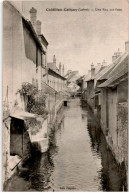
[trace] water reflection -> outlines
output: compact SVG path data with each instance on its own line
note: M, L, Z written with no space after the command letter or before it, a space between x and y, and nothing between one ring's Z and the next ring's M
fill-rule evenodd
M118 170L118 167L111 153L107 147L104 137L100 130L99 125L95 121L94 117L90 111L84 108L84 109L81 108L79 99L73 99L68 103L68 107L61 109L58 115L56 125L52 131L50 137L50 147L48 152L42 155L37 153L33 155L29 162L25 165L28 169L28 173L23 176L15 176L12 181L9 191L74 191L123 191L123 184L122 180L121 175ZM21 181L25 181L22 185ZM20 183L20 190L18 187Z
M104 191L120 191L127 190L121 174L119 171L119 168L113 156L106 143L106 141L103 134L100 129L99 125L95 122L94 116L89 112L88 116L87 114L88 124L88 130L91 140L91 146L95 152L97 152L101 157L101 161L102 167L100 171L98 172L101 182L103 192Z

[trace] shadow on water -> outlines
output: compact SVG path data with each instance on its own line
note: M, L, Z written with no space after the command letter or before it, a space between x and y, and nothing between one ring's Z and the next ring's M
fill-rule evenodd
M54 191L51 179L51 176L54 170L54 163L53 161L54 157L58 152L58 147L56 144L56 131L59 131L60 134L63 127L63 117L64 119L63 113L63 109L61 109L58 117L57 118L56 124L53 128L49 137L50 139L50 144L49 149L46 153L42 154L38 153L33 153L32 157L30 159L28 164L26 165L29 167L31 167L29 174L30 191Z
M120 170L120 169L113 156L107 144L104 136L101 130L99 125L95 120L94 116L92 112L88 110L87 118L88 122L88 130L91 141L91 147L94 152L98 153L99 157L100 155L102 167L98 174L101 182L102 190L105 191L127 191L125 179L125 174L123 169L123 175Z
M48 152L47 152L43 154L38 153L34 153L25 166L28 170L29 171L25 174L17 175L13 178L9 191L54 191L54 182L53 173L55 170L55 165L56 161L54 159L57 154L57 158L58 157L59 147L57 141L57 132L59 136L63 133L64 129L64 117L65 109L67 110L71 108L69 107L60 110L58 114L56 124L54 128L52 129L50 137L50 146ZM90 137L90 144L91 150L93 154L97 155L101 162L101 167L98 171L98 178L100 181L100 191L120 191L127 190L125 186L124 185L124 180L121 173L119 172L119 168L116 162L113 157L111 152L108 148L103 134L100 128L98 123L96 123L95 119L91 111L88 110L88 108L82 108L82 120L86 121L87 119L87 126L85 130L87 129L89 137Z

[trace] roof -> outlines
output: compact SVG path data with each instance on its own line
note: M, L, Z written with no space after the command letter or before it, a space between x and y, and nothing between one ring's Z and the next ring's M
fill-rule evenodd
M61 91L62 94L66 96L70 96L70 94L66 91Z
M66 74L65 73L65 78L69 78L67 77L71 74L72 70L68 70Z
M48 47L49 42L48 44L48 42L44 36L43 34L37 36L41 37Z
M81 76L77 79L78 82L83 80L85 77L85 75Z
M66 78L62 76L50 68L48 70L48 74L53 75L55 75L57 77L63 79L61 80L66 80Z
M38 36L33 26L30 21L26 20L24 17L22 18L24 23L28 29L31 33L31 34L39 47L41 51L45 54L45 52L40 41Z
M106 87L112 87L118 85L120 81L121 82L123 80L127 79L128 77L128 58L129 54L125 53L124 55L119 62L114 68L106 77L107 78L108 78L106 81L98 86L99 88Z
M78 80L80 80L84 79L85 75L81 76L80 77Z
M94 76L91 76L91 70L86 76L85 81L87 81L94 80L95 76L98 72L102 70L102 65L98 65L94 67L95 69L95 71Z
M56 94L58 92L53 88L49 86L49 85L42 81L42 85L43 89L46 94L48 93L49 94Z
M108 76L109 74L117 65L123 58L123 57L125 54L126 53L123 54L114 61L109 67L110 68L106 70L108 71L104 72L106 73L102 75L99 79L100 80L108 79Z
M111 65L113 64L109 65L105 67L99 72L97 72L99 73L95 75L94 82L94 86L96 86L98 80L101 80L101 77L106 74L109 70L111 70L113 66Z
M77 80L77 79L81 77L78 75L80 73L77 71L73 71L71 72L70 72L67 78L68 83L69 82Z
M84 76L84 81L88 81L89 80L91 76L91 72L88 72L88 74Z
M113 64L109 64L111 65L107 66L107 68L104 72L99 78L99 79L96 80L103 80L107 79L107 76L114 67L116 65Z
M113 76L103 83L98 86L100 88L108 87L112 87L117 85L121 82L119 81L123 81L127 79L128 77L128 70L124 70L119 73Z
M22 120L33 118L36 118L37 116L38 115L34 114L28 112L22 111L18 111L13 113L12 114L11 112L10 117L15 118Z
M111 72L107 75L107 79L108 79L113 76L115 75L113 74L117 74L118 72L118 74L122 71L124 71L122 70L128 68L128 59L129 55L126 51L121 57L119 61L116 65L116 67L115 65Z

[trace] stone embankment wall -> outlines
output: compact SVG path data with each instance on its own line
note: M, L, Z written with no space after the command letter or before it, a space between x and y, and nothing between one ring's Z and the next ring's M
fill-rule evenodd
M128 173L128 104L126 103L122 103L118 105L118 119L117 123L118 139L119 137L118 142L118 146L119 144L118 151L117 156L116 156L118 160L120 163L124 162L125 164L126 170Z

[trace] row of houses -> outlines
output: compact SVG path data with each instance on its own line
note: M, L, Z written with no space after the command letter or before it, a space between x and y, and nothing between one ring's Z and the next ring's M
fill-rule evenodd
M125 42L125 52L123 53L119 50L113 54L112 59L112 63L108 65L104 60L102 64L97 64L95 67L92 62L91 68L88 73L88 74L83 77L82 82L82 104L87 103L94 113L101 126L101 128L104 134L109 147L111 150L117 162L122 165L126 168L126 173L128 176L128 70L129 48L129 42Z
M61 106L62 106L65 94L66 79L64 76L64 65L59 64L59 67L57 67L55 54L53 57L53 62L49 63L47 62L48 45L49 45L47 40L41 31L42 27L41 28L42 23L37 18L37 10L33 6L30 10L30 18L29 20L25 18L22 12L17 6L18 2L14 2L4 1L3 4L3 137L3 183L9 179L17 166L21 161L29 156L31 151L30 143L39 142L39 147L42 152L46 151L49 143L49 126L54 123L57 113ZM33 125L27 127L26 120L30 120ZM40 123L37 127L36 125Z
M66 80L67 79L66 83L67 81L67 89L66 89L69 94L73 97L76 95L77 95L77 93L79 89L79 87L77 83L77 80L80 78L79 71L76 71L68 70L65 76Z

